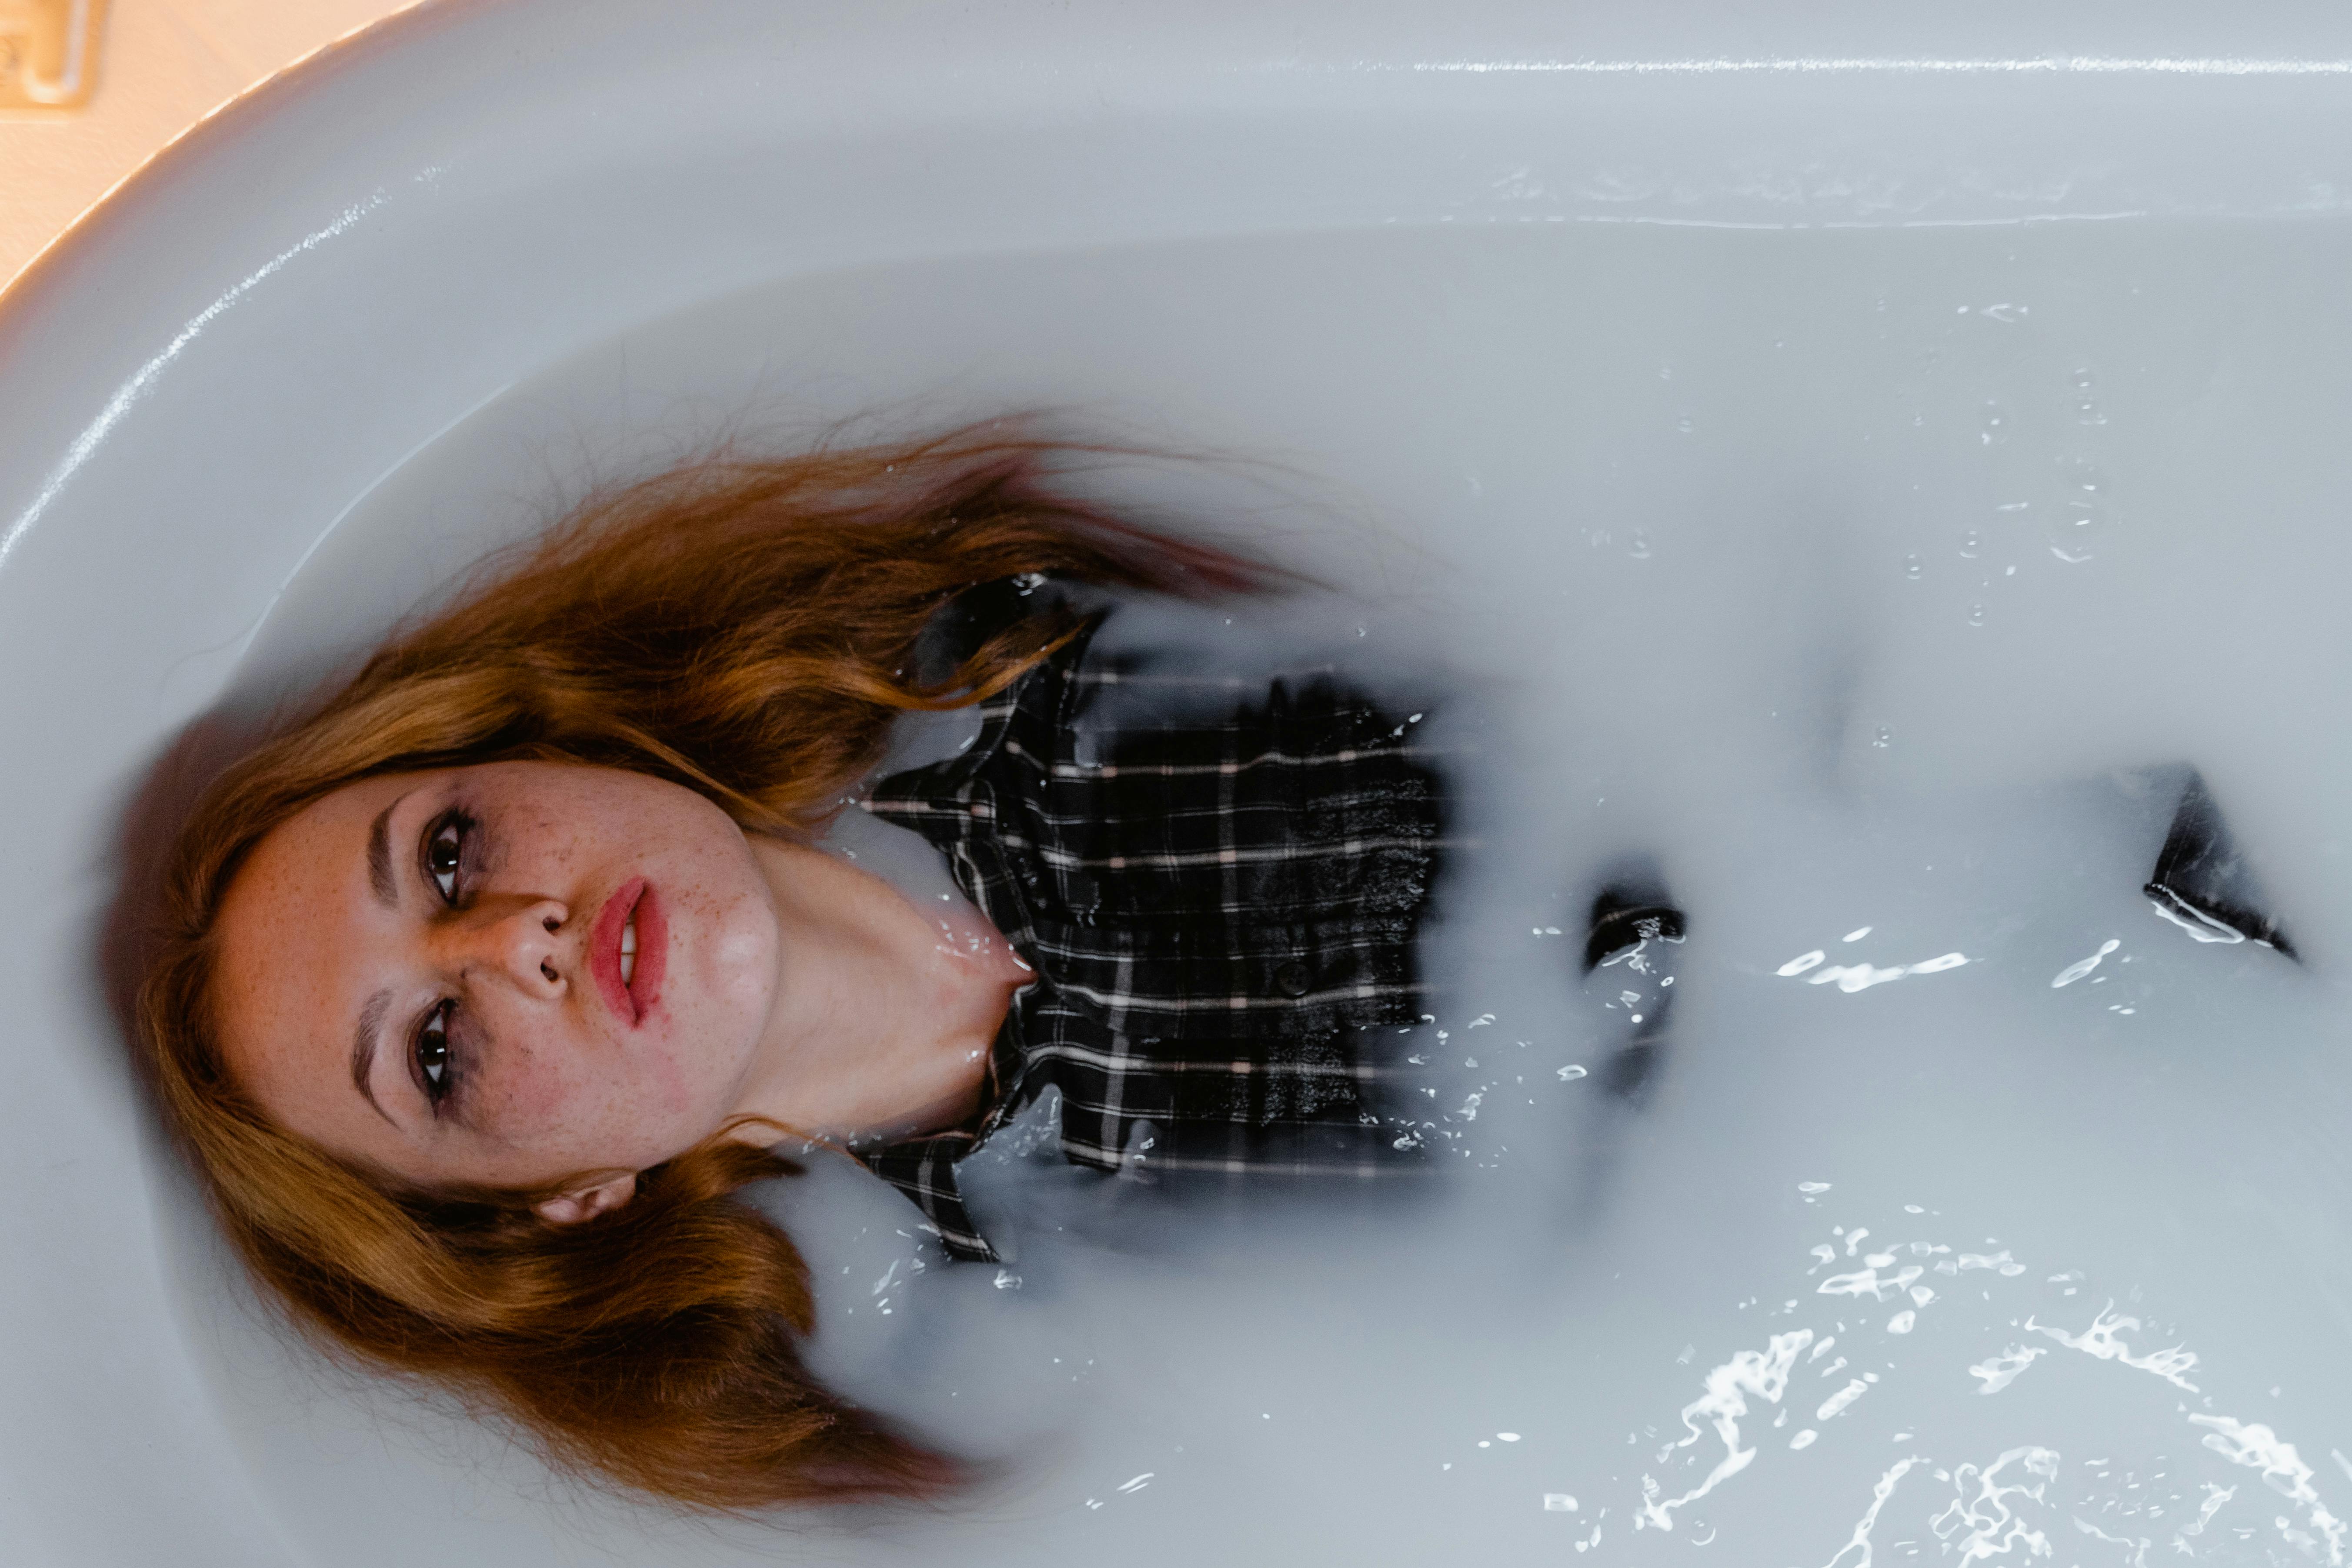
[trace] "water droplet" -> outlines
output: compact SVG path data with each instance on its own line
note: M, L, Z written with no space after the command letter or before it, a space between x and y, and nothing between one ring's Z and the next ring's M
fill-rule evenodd
M2009 418L2005 410L1996 402L1988 401L1984 406L1979 433L1980 443L1988 447L2004 442L2009 436Z
M2071 564L2091 560L2105 536L2105 510L2095 502L2072 502L2061 508L2058 519L2053 529L2050 546L2053 554Z
M1969 605L1967 617L1969 625L1972 626L1981 626L1985 621L1985 607L1981 602L1974 602Z
M1925 421L1924 412L1916 412L1911 424L1916 427L1924 426Z
M2106 423L2105 416L2096 401L2094 376L2090 370L2084 368L2076 371L2070 379L2071 399L2078 424L2085 426L2099 426Z
M1872 743L1874 749L1887 749L1891 743L1891 730L1886 726L1881 725L1876 728Z
M2056 464L2063 493L2090 498L2102 496L2108 483L2103 471L2088 459L2077 457L2064 457L2058 459Z
M1661 365L1658 372L1659 377L1662 381L1671 381L1673 377L1673 371L1671 365Z
M1692 417L1686 415L1680 417L1677 421L1677 429L1681 432L1686 434L1692 432L1695 427L1695 423Z
M1627 546L1629 555L1635 559L1648 559L1652 553L1652 547L1645 530L1636 528L1631 536Z
M2080 458L2066 458L2059 462L2062 499L2050 525L2049 544L2053 554L2072 564L2086 561L2105 542L2107 509L2104 495L2106 482L2103 474L2094 466Z
M1958 552L1963 558L1975 559L1979 554L1982 545L1982 535L1978 530L1969 530L1963 534Z
M1907 553L1905 559L1905 574L1907 579L1916 581L1922 577L1924 571L1924 564L1920 556L1916 552Z

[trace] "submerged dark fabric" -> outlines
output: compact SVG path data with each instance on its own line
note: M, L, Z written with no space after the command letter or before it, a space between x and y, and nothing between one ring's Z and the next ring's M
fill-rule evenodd
M1444 837L1444 796L1413 715L1390 715L1325 672L1255 685L1187 674L1133 658L1089 658L1097 616L1082 635L981 709L981 734L961 756L887 778L864 805L876 815L920 832L945 854L955 880L1038 973L1016 996L994 1049L986 1109L967 1126L862 1153L865 1163L914 1200L955 1257L994 1260L958 1192L956 1164L1050 1085L1061 1093L1060 1151L1070 1162L1108 1173L1140 1159L1151 1169L1370 1178L1417 1173L1424 1157L1381 1119L1385 1087L1402 1077L1381 1042L1424 1011L1414 944ZM1109 705L1146 714L1140 721L1097 722Z

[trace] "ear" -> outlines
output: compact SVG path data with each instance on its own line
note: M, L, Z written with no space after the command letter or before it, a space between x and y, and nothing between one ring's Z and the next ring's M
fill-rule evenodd
M635 1194L636 1173L629 1173L613 1177L596 1185L576 1188L534 1203L534 1212L546 1222L560 1226L576 1224L623 1205Z

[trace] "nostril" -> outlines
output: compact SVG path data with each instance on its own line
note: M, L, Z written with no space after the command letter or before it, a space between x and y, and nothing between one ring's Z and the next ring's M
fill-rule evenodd
M543 918L543 927L551 935L559 930L562 923L560 918L551 915Z
M549 963L543 960L540 966L541 971L544 978L551 982L556 981L559 977L555 968Z

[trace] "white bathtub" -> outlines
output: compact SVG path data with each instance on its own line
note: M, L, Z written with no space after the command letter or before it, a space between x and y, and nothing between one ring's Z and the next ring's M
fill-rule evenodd
M82 222L0 300L0 800L10 909L0 1291L0 1541L11 1563L877 1561L1649 1561L1715 1541L1733 1563L1892 1560L2047 1536L2064 1560L2329 1561L2352 1498L2352 1333L2340 979L2352 954L2345 510L2352 452L2352 16L2306 6L1818 6L1780 18L1734 5L906 4L507 0L422 6L312 60L203 124ZM961 1325L925 1352L872 1326L902 1214L837 1173L815 1185L860 1224L814 1242L841 1375L882 1381L982 1334L1000 1396L1037 1433L1032 1474L968 1511L817 1527L696 1526L572 1490L470 1424L319 1366L253 1314L138 1100L94 958L129 799L168 742L208 711L249 714L582 486L731 431L759 440L875 407L904 424L1042 405L1124 433L1286 465L1225 523L1366 595L1370 644L1444 658L1510 719L1499 823L1530 847L1456 932L1468 1009L1568 1058L1588 1043L1545 921L1574 929L1575 879L1608 851L1660 849L1695 915L1679 1068L1645 1119L1584 1131L1622 1144L1601 1218L1498 1232L1543 1261L1513 1307L1473 1269L1454 1300L1422 1253L1340 1247L1296 1299L1259 1241L1173 1279L1129 1258L1077 1268L1032 1319L934 1273L901 1312ZM2306 962L2195 946L2148 916L2130 871L2148 830L2105 774L2185 760L2212 781ZM1267 1328L1199 1368L1116 1321L1216 1303ZM1889 969L1951 949L1970 963L1849 991L1775 970L1816 946ZM1916 1240L1920 1322L1885 1337ZM1883 1281L1821 1293L1892 1240ZM2114 935L2105 972L2051 984Z

